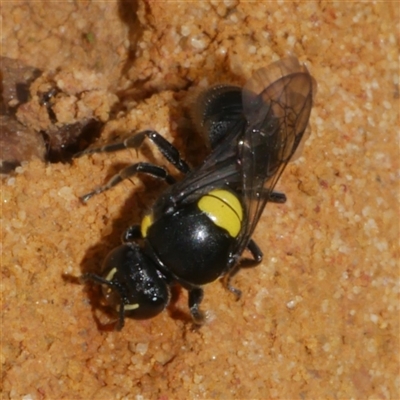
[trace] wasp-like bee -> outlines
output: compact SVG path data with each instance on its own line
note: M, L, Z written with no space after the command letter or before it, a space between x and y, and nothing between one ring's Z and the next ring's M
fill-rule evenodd
M178 283L188 291L188 304L194 323L201 324L204 320L204 314L199 308L203 295L202 286L225 276L227 288L240 297L240 291L230 285L231 278L240 268L240 258L246 247L258 264L264 254L251 238L267 201L282 203L286 201L286 195L272 191L284 169L298 148L308 125L316 84L308 70L293 57L288 57L257 71L244 87L217 85L207 90L199 97L193 120L210 146L211 152L198 168L191 170L175 148L155 131L143 131L120 143L86 151L80 154L138 148L146 137L155 144L165 158L186 176L178 183L162 166L141 162L126 167L105 185L83 196L84 203L94 195L109 189L123 180L141 172L164 180L170 185L143 218L141 224L129 227L123 236L123 244L111 251L104 261L101 274L87 273L82 278L101 284L107 303L116 308L119 314L117 329L123 328L125 316L140 319L150 318L162 312L169 302L171 284Z

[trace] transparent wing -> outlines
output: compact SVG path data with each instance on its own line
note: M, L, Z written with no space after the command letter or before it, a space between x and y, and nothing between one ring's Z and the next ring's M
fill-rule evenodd
M183 180L175 184L160 197L153 209L156 218L184 204L191 203L214 188L229 187L242 194L245 211L245 221L233 253L240 256L252 235L263 210L282 172L301 142L307 127L311 109L315 82L305 67L300 65L296 58L288 58L279 61L264 69L258 70L243 89L243 115L237 116L237 121L200 167L187 174Z
M271 193L284 169L296 151L305 136L311 110L316 84L306 68L300 64L296 58L290 57L281 60L264 69L258 70L244 88L243 93L243 108L248 124L239 148L239 158L242 162L241 172L244 201L247 211L247 224L243 230L237 245L237 253L241 254L253 233L258 221Z
M214 189L228 186L236 190L242 188L242 183L241 164L238 158L239 145L245 132L246 120L241 116L237 121L228 134L210 154L199 168L195 169L187 174L183 180L176 183L169 188L159 199L153 209L153 213L160 216L164 213L174 209L179 206L195 201L203 195ZM162 208L157 209L158 205Z

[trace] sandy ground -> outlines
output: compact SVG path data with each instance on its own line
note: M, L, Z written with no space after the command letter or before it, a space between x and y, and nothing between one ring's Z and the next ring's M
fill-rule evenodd
M61 2L14 0L1 3L1 55L20 60L43 71L84 70L100 74L123 104L119 113L102 115L105 125L100 143L146 128L156 129L178 147L192 165L201 161L201 141L190 131L186 105L196 90L221 80L242 84L254 70L291 53L306 64L319 85L311 120L312 134L301 157L286 170L277 188L289 197L285 205L268 204L254 237L266 255L260 267L240 272L234 282L244 293L239 303L217 282L207 287L203 307L209 311L209 320L200 330L194 330L188 316L186 291L179 292L174 306L150 321L127 321L122 333L108 330L103 326L113 317L99 309L97 295L74 280L86 269L98 268L108 251L117 245L123 229L136 222L164 187L150 179L133 179L81 205L78 197L104 182L122 166L138 160L161 161L150 145L140 152L128 151L115 154L86 156L64 164L30 160L2 179L1 236L1 398L6 399L292 399L400 399L399 350L399 63L399 8L397 3L263 2L215 1L191 2L93 1Z

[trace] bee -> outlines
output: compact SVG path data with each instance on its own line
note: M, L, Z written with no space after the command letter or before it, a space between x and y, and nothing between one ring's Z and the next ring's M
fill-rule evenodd
M149 319L163 311L170 301L170 287L177 283L188 291L188 306L194 323L201 325L206 317L200 306L203 296L203 286L223 277L228 289L239 298L242 292L231 285L231 280L241 267L241 255L247 248L256 264L262 261L263 253L252 237L263 210L268 202L285 203L286 196L273 190L287 164L304 141L314 97L316 83L306 68L293 57L287 57L255 72L245 86L217 85L203 92L198 98L193 116L193 121L210 147L210 153L199 167L192 169L181 157L178 150L158 133L151 130L139 132L122 142L84 151L80 155L140 147L144 140L150 140L158 149L166 160L185 176L177 182L163 166L143 162L135 163L123 169L104 185L81 197L83 202L100 193L137 174L146 174L165 181L169 185L144 216L140 224L129 227L123 235L122 244L111 251L103 262L101 274L87 273L81 277L85 280L101 284L106 302L118 312L117 330L123 329L125 318Z

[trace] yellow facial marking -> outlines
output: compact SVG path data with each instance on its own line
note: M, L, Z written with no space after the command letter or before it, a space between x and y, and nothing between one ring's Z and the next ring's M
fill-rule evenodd
M228 190L220 189L216 189L201 197L198 203L199 209L207 214L208 217L218 226L226 230L230 236L235 238L239 234L243 217L243 208L237 196Z
M114 267L115 268L112 268L108 274L105 279L108 281L112 281L112 280L114 276L117 271L118 270Z
M151 214L146 214L142 220L141 227L141 233L143 238L145 238L147 236L147 232L148 228L152 225L153 221L153 218Z
M124 311L129 311L134 310L139 308L139 304L137 303L133 303L135 304L125 304L124 307ZM116 305L115 309L117 310L115 311L119 311L121 307L120 305Z
M137 303L133 304L124 305L124 310L128 311L130 310L134 310L139 308L139 304Z

